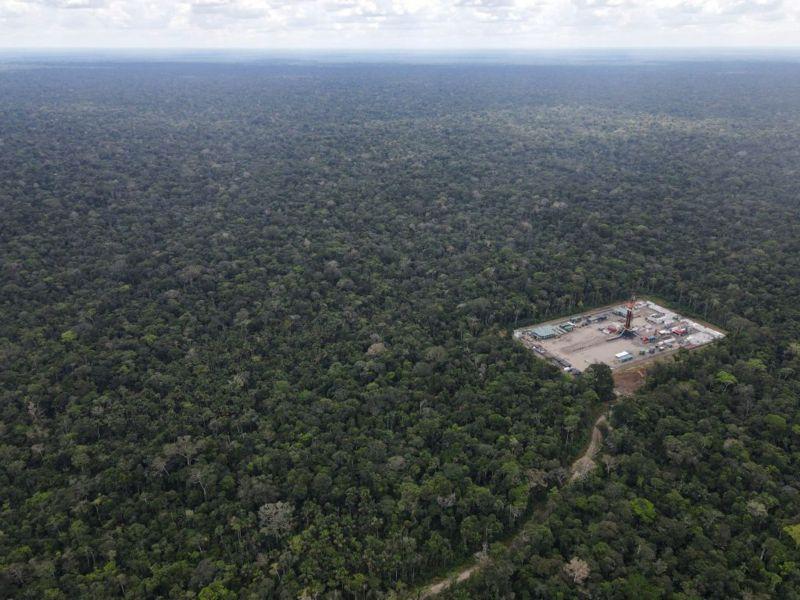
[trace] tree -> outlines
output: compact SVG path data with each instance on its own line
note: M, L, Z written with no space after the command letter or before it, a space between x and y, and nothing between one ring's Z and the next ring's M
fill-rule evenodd
M800 547L800 523L792 525L788 525L783 528L783 531L787 533L794 542Z
M261 528L261 532L266 535L280 539L288 535L294 529L294 508L290 503L282 502L268 503L261 506L258 511L259 521Z
M591 570L587 562L577 557L573 557L569 562L564 565L564 571L571 581L580 587L584 583L591 573Z
M198 595L198 600L234 600L237 598L237 594L226 588L222 582L218 580L216 580L201 590Z
M717 372L715 377L715 381L720 385L723 391L727 391L728 388L739 383L736 377L730 373L723 370Z
M630 501L630 506L634 513L642 522L651 523L656 519L656 511L652 502L645 498L636 498Z
M593 363L584 372L584 377L588 386L596 392L601 401L607 402L613 400L615 396L614 389L614 382L612 372L609 366L603 363Z

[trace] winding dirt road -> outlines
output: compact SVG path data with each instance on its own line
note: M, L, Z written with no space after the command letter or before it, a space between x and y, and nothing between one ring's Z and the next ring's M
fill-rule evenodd
M595 422L592 431L590 441L586 449L572 464L570 468L570 476L567 485L579 480L589 474L596 466L595 460L601 448L603 438L602 427L608 427L606 415L602 414ZM419 600L432 598L456 584L464 582L481 569L489 562L488 558L484 557L446 578L438 580L419 589L413 597ZM523 524L518 534L508 544L514 545L523 534L525 528ZM535 512L530 520L536 519L539 515Z
M569 483L582 479L592 471L596 465L595 459L600 450L603 438L601 427L607 425L606 415L601 415L597 420L594 425L589 445L585 451L571 466L571 473Z
M453 585L464 582L471 577L473 573L477 571L484 565L485 561L483 561L466 568L454 575L450 578L439 581L424 588L417 597L422 600L435 596Z

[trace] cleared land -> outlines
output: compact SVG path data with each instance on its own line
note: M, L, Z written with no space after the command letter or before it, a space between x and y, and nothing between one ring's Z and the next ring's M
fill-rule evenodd
M633 304L633 317L630 330L625 331L627 307L623 304L600 308L565 319L555 320L518 329L514 333L514 338L543 358L570 372L579 373L594 363L605 363L615 370L637 367L682 348L691 349L705 345L724 337L724 332L709 325L685 317L650 300L640 300Z

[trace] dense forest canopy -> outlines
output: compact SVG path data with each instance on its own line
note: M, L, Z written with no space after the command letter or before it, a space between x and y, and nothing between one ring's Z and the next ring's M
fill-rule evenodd
M800 237L800 64L787 62L694 62L615 65L473 65L105 62L3 64L0 77L0 597L18 598L209 598L386 597L409 590L489 545L493 566L449 593L455 597L760 598L800 596ZM606 395L591 378L568 378L515 345L508 332L514 326L625 298L632 292L650 294L729 330L725 342L657 367L643 390L615 405L602 468L579 485L560 487ZM524 524L525 544L491 544L519 529L542 502L548 509Z

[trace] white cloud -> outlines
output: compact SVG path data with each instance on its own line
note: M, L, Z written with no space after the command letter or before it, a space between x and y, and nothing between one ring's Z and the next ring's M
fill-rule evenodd
M33 10L33 8L30 3L20 0L10 0L4 1L0 0L0 22L4 19L13 19L23 17L30 14Z
M56 8L63 9L85 9L102 8L106 6L107 2L104 0L42 0L42 4Z
M78 45L127 46L337 47L371 47L476 48L485 47L534 48L559 46L796 45L800 21L800 0L0 0L0 46Z
M250 0L195 0L189 4L193 13L197 14L214 15L236 19L253 19L265 16L268 8L264 3Z
M679 3L663 7L658 13L663 23L674 27L689 26L710 26L728 23L779 20L784 18L791 13L785 6L783 0L732 0L725 2L699 2L695 0L683 0Z

